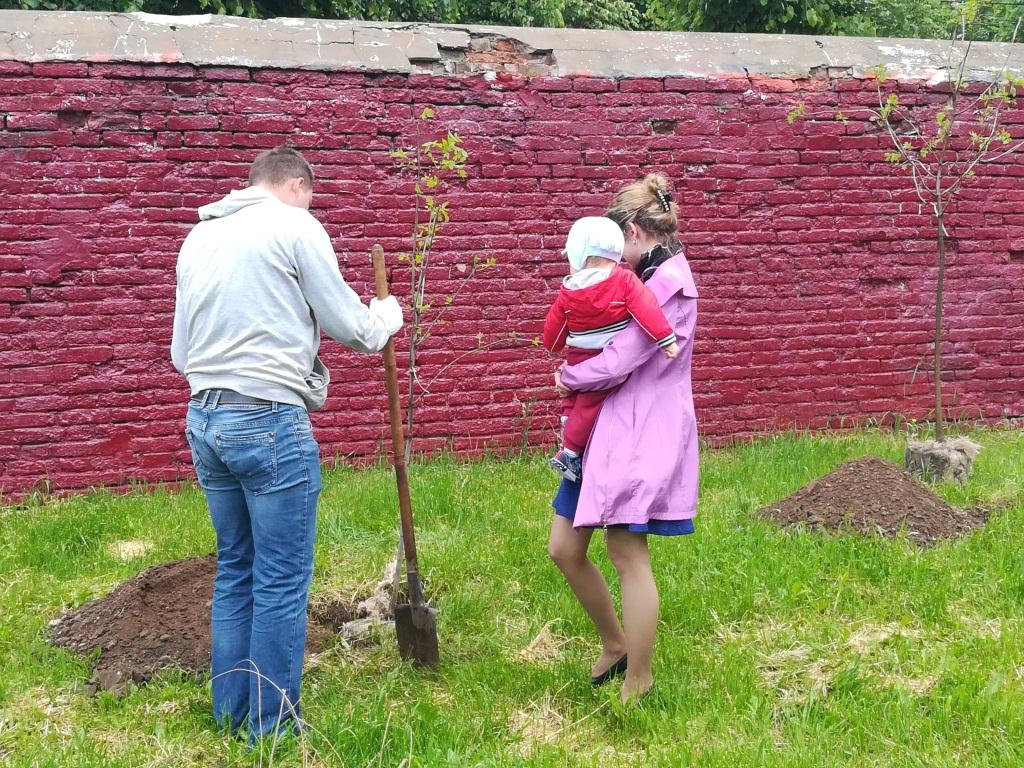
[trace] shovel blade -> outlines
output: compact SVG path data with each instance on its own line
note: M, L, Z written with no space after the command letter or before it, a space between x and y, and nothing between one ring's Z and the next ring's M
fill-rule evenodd
M436 622L436 610L424 605L398 604L395 609L395 624L400 656L404 659L411 660L417 665L436 670L439 664L439 652Z

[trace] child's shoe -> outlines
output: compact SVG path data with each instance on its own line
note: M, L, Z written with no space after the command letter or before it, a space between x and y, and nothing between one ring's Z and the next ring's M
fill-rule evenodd
M549 461L549 465L554 469L562 474L563 477L571 482L575 482L579 481L582 475L582 461L581 456L563 448L556 453Z

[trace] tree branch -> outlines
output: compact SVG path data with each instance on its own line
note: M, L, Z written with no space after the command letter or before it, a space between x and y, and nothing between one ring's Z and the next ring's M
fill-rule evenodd
M446 371L452 366L464 358L470 355L493 347L503 343L507 343L511 346L515 346L518 344L532 344L532 341L517 338L503 337L463 352L440 368L425 385L421 384L421 391L423 395L430 395L429 387Z

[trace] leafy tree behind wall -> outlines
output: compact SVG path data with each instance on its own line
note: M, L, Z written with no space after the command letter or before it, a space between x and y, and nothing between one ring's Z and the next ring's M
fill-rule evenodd
M1008 41L1012 39L1018 20L1024 17L1024 0L993 0L988 3L982 2L979 14L975 22L975 40ZM1019 32L1015 41L1022 42Z
M954 26L965 14L971 18L978 17L972 38L982 40L1010 40L1018 16L1024 15L1024 0L651 0L646 12L655 28L715 32L784 33L950 39Z
M839 17L836 24L836 33L843 35L918 38L949 38L958 14L953 4L947 0L865 0L855 4L854 10Z
M448 23L500 24L514 26L531 26L639 29L647 24L645 14L646 0L0 0L0 8L114 12L140 11L176 15L211 13L262 18L285 17L348 18L384 21L418 21Z

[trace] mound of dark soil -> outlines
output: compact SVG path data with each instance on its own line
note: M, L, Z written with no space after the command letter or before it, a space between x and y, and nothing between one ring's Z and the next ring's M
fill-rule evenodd
M894 537L904 533L910 539L922 545L932 544L942 539L958 536L985 523L988 512L983 508L958 509L949 505L924 484L892 463L876 457L866 457L841 464L834 470L779 501L761 509L759 513L785 526L803 524L812 528L829 530L850 529L867 534L878 534Z
M97 655L94 662L94 683L115 693L123 693L129 682L145 682L163 670L175 668L194 675L208 673L210 660L210 613L216 556L193 557L149 568L115 588L108 596L88 602L54 620L49 638L55 646L68 648L83 656ZM307 653L320 650L331 640L333 627L324 626L337 616L325 616L326 622L317 621L317 612L312 612L307 638ZM328 606L337 615L349 609Z

